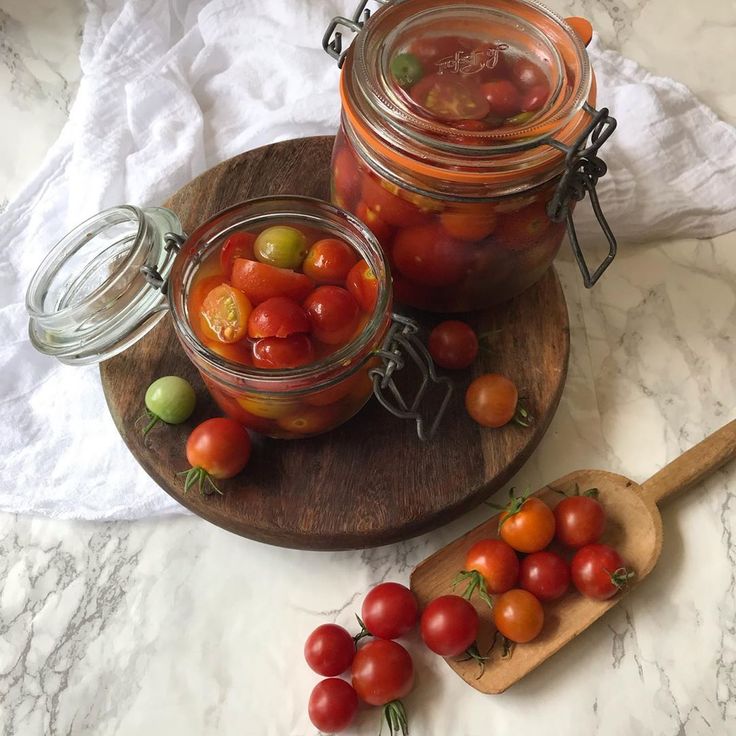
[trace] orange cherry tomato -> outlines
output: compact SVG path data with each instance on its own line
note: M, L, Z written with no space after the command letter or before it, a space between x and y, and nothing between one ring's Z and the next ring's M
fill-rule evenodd
M363 260L359 260L352 268L347 276L346 283L348 290L363 311L370 314L374 311L377 302L378 294L378 280L368 263Z
M395 231L394 227L384 220L373 210L368 207L365 202L362 201L357 204L356 213L357 217L369 228L384 249L388 248Z
M494 602L493 613L494 624L499 632L509 640L518 643L526 643L536 638L541 631L544 623L544 612L541 604L534 595L523 589L512 589L499 596Z
M519 560L515 552L509 544L500 539L483 539L473 545L469 550L466 557L465 570L470 571L475 570L484 578L488 592L495 594L503 593L513 588L517 581L519 572Z
M362 193L362 200L366 207L373 211L379 218L390 225L402 227L420 224L427 221L428 215L413 203L401 198L387 189L379 181L366 174L363 178Z
M513 382L501 374L484 374L473 381L466 391L465 402L466 408L471 417L479 424L486 427L495 428L501 427L508 423L514 418L518 403L518 392Z
M302 267L303 273L318 283L343 284L350 270L357 261L358 257L354 250L348 244L341 240L333 238L326 238L318 241L311 246L303 263Z
M284 338L274 337L261 338L253 346L253 365L259 368L282 369L299 367L315 361L315 353L313 343L308 335L299 333Z
M233 285L247 295L252 304L256 305L270 298L278 296L286 296L300 303L313 290L314 284L310 278L304 274L247 259L236 258L233 265L232 280Z
M499 243L508 250L524 250L533 246L541 236L545 234L551 223L546 211L546 204L539 199L533 203L515 212L509 212L499 217L496 229L494 234Z
M196 314L200 312L205 298L214 288L228 281L223 275L214 275L198 279L195 279L188 294L188 310L190 314Z
M440 217L441 224L448 235L463 241L478 241L484 239L493 232L496 226L496 213L486 205L466 205L456 210L446 210Z
M232 286L223 283L211 290L204 299L200 312L205 331L209 331L214 338L224 343L230 343L237 342L245 336L249 317L252 307L250 302L245 294Z
M341 422L341 408L332 404L323 406L310 406L304 405L291 414L277 418L277 424L281 429L301 435L311 435L324 433Z
M220 265L223 273L226 278L230 278L235 258L239 258L254 259L254 244L257 236L247 231L241 231L233 234L227 238L220 252Z
M438 119L452 121L458 120L483 119L489 112L489 104L480 86L458 75L446 74L433 74L425 77L412 87L411 96L415 103Z
M339 345L345 343L352 335L359 316L359 309L358 304L351 294L344 288L329 285L319 287L312 292L303 303L310 321L314 337L321 342L330 345Z
M501 538L517 551L525 553L537 552L546 548L553 538L555 533L555 517L549 506L536 497L524 498L513 498L507 510L502 513L499 520L499 531Z
M398 232L395 238L392 253L395 266L401 273L414 282L429 286L447 286L460 282L470 267L470 253L467 246L462 242L452 238L440 227L434 224L428 224L404 228Z
M297 333L308 333L310 329L310 323L306 313L302 306L287 297L273 297L257 305L251 313L248 322L248 336L254 339L272 337L284 338Z

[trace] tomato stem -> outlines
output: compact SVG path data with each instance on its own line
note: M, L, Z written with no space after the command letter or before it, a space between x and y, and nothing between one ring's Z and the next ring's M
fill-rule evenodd
M196 466L184 471L179 472L178 475L185 476L184 487L184 493L187 493L192 486L197 485L202 495L209 495L215 492L223 496L223 493L214 482L210 474L202 467Z
M507 659L512 655L515 645L515 643L506 637L504 635L503 640L503 644L502 659Z
M477 662L479 666L479 673L476 679L480 679L483 675L485 671L485 662L489 660L489 655L495 643L495 637L485 655L481 655L476 641L466 649L464 657L458 661L462 662L471 660L471 659Z
M402 736L408 736L408 721L405 707L400 700L394 700L384 705L383 710L383 716L389 727L389 734L402 734ZM381 728L379 731L379 736L382 732L383 724L383 718L381 724Z
M526 489L528 490L520 496L514 496L514 487L512 487L509 492L509 501L502 514L499 519L498 530L500 532L503 525L508 519L519 512L531 493L530 489Z
M152 412L147 411L149 421L143 430L143 436L146 437L151 430L161 421L160 417L159 417Z
M358 643L362 638L372 636L366 627L363 621L357 613L356 618L361 628L359 632L353 638L354 644L357 651Z
M473 594L478 590L478 595L492 610L493 606L493 602L488 592L485 580L481 574L476 570L469 570L471 571L462 570L456 576L452 582L453 590L459 583L467 581L467 586L461 596L470 601Z
M524 400L519 399L512 421L521 426L526 428L531 427L535 420L534 418L522 402Z
M631 568L621 567L612 572L604 568L605 572L610 576L611 583L618 589L620 590L628 586L629 582L635 577L635 573Z

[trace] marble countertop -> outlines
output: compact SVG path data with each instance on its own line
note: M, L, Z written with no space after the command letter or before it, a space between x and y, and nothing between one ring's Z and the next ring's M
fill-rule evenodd
M189 516L112 523L68 522L0 515L0 727L4 735L79 734L235 734L313 736L305 704L316 678L301 659L304 638L317 624L332 620L350 627L365 590L382 579L406 582L413 565L487 516L481 508L431 534L388 547L345 553L309 553L279 549L244 540ZM736 733L736 468L733 464L663 508L664 548L654 573L612 612L518 685L501 696L483 696L468 687L414 638L407 643L415 656L417 687L406 700L414 736L546 735L551 736L716 736ZM581 289L568 261L559 265L571 313L572 347L570 374L560 407L545 439L516 479L517 485L535 487L580 467L601 467L642 481L688 447L736 416L736 232L711 240L622 246L616 265L593 292ZM0 0L0 202L14 197L62 126L73 97L83 11L79 0ZM736 80L725 71L734 57L735 5L729 0L572 0L549 3L562 13L589 16L607 43L652 69L685 82L724 119L736 124ZM377 733L377 712L361 711L353 734Z

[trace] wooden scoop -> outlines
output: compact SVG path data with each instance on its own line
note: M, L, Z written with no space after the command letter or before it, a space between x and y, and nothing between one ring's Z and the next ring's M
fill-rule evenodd
M673 494L696 484L736 455L736 419L686 452L641 485L620 475L598 470L576 471L539 490L536 494L553 508L563 497L552 489L574 492L576 484L581 491L594 487L599 489L599 499L607 511L608 522L602 541L616 547L629 567L635 570L636 578L629 589L644 580L655 565L662 549L662 523L657 504ZM541 634L532 642L515 646L510 657L503 658L500 640L492 649L483 674L479 677L479 664L474 661L446 660L449 666L471 686L484 693L501 693L518 681L565 645L621 600L624 590L608 601L601 602L585 598L572 589L560 600L545 604L545 621ZM422 607L438 596L454 592L451 583L457 572L463 569L467 550L479 539L497 537L498 519L497 515L425 559L411 574L411 586ZM482 654L490 647L495 631L488 606L475 596L473 602L480 615L479 648Z

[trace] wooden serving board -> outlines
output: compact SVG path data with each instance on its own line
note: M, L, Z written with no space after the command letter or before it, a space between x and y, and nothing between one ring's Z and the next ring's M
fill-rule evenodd
M279 546L326 550L361 548L396 542L444 524L476 505L512 477L539 443L557 407L565 380L569 350L569 330L566 306L557 275L552 268L538 283L516 299L491 310L465 317L479 333L492 333L486 351L471 370L454 374L455 394L436 438L424 444L417 439L414 423L393 418L374 400L344 426L320 437L290 442L257 438L250 463L242 475L221 484L224 495L201 496L194 490L185 495L177 472L187 468L184 447L189 432L199 422L220 413L179 345L168 317L132 348L100 365L102 384L111 414L127 446L149 475L169 494L200 517L238 534ZM302 194L327 199L332 136L285 141L241 154L207 171L163 203L178 214L187 233L224 208L253 197L271 194ZM474 375L494 371L514 378L537 421L531 429L511 425L499 430L482 429L466 416L463 401L465 388ZM142 414L144 390L155 378L172 373L187 378L196 387L198 402L193 418L179 427L158 426L144 443L137 421ZM438 314L419 318L427 330L442 319Z

